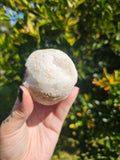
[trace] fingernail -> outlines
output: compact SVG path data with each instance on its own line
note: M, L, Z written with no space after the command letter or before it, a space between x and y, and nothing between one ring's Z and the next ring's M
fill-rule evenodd
M19 86L18 95L19 101L22 102L23 92L23 91Z

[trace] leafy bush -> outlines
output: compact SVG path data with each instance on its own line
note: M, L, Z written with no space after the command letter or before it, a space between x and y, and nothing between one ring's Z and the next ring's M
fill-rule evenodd
M120 133L119 129L120 121L119 123L120 111L120 82L119 60L120 52L120 23L119 19L120 13L119 9L120 5L119 0L110 1L98 0L42 0L41 1L35 0L1 0L0 5L0 20L1 24L0 29L0 102L0 120L6 117L8 113L9 113L17 95L17 88L22 82L24 75L25 68L24 66L27 56L33 51L37 49L52 48L57 48L62 50L68 54L72 58L76 65L78 72L79 79L77 84L80 88L80 92L76 102L72 108L65 123L64 129L68 131L67 135L79 141L79 155L80 159L117 159L120 154Z
M117 86L116 87L114 91L114 92L110 93L109 91L107 94L105 90L104 96L99 99L98 96L94 96L91 94L83 94L85 95L80 94L78 98L79 100L76 104L72 110L70 115L69 116L69 128L71 128L71 132L72 136L73 137L78 140L79 139L80 144L79 146L81 151L79 155L83 155L83 160L86 156L88 160L89 158L96 159L112 159L117 158L120 154L120 136L119 125L120 109L118 101L119 99L119 94L116 93L120 90L116 90ZM92 94L94 91L94 95L97 91L98 93L98 88L96 89L94 88ZM78 103L80 100L81 104Z

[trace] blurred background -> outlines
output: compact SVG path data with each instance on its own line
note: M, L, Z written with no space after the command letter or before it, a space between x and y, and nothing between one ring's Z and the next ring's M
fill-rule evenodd
M65 52L73 59L78 71L79 77L77 85L80 89L79 96L71 109L64 124L60 138L53 156L51 160L100 160L104 159L109 160L120 160L120 0L43 0L1 0L0 3L0 122L9 114L16 98L19 86L22 82L24 75L25 68L24 66L26 59L30 53L38 49L55 48L59 49Z

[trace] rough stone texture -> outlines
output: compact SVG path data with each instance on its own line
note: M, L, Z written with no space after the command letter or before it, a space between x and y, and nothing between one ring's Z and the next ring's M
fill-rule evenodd
M26 67L26 75L25 80L23 84L28 88L34 100L39 103L46 105L52 105L57 103L64 99L69 95L77 81L77 71L74 64L68 55L61 51L56 49L45 49L43 50L38 50L33 52L28 58L25 65Z

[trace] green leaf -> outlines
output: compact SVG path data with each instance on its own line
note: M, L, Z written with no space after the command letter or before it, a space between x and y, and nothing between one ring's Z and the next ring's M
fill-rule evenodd
M7 2L9 2L12 9L15 9L15 4L14 0L10 0Z
M4 65L4 60L2 56L0 56L0 64L3 65Z
M120 32L120 21L118 21L117 26L117 27Z
M4 44L6 35L5 34L1 34L0 37L0 45L3 45Z
M30 3L26 0L22 0L22 2L26 7L31 8L31 7Z
M43 19L39 21L39 25L40 27L45 25L51 23L51 20L48 19L48 20Z
M68 6L71 8L75 8L79 6L80 5L86 1L84 0L67 0Z
M18 54L17 53L14 57L15 60L19 62L20 58Z
M83 122L81 121L79 121L75 124L77 124L77 126L83 126Z
M87 0L78 0L76 6L77 7L86 1Z
M110 140L107 140L106 143L106 147L110 149L111 147L111 145Z
M15 80L20 81L21 81L21 77L20 76L16 76L15 79Z
M117 156L119 157L115 160L120 160L120 156Z
M0 12L0 21L3 21L8 20L6 21L10 20L8 16L4 14L1 14Z
M71 120L74 120L75 118L74 114L73 116L72 114L70 117Z

